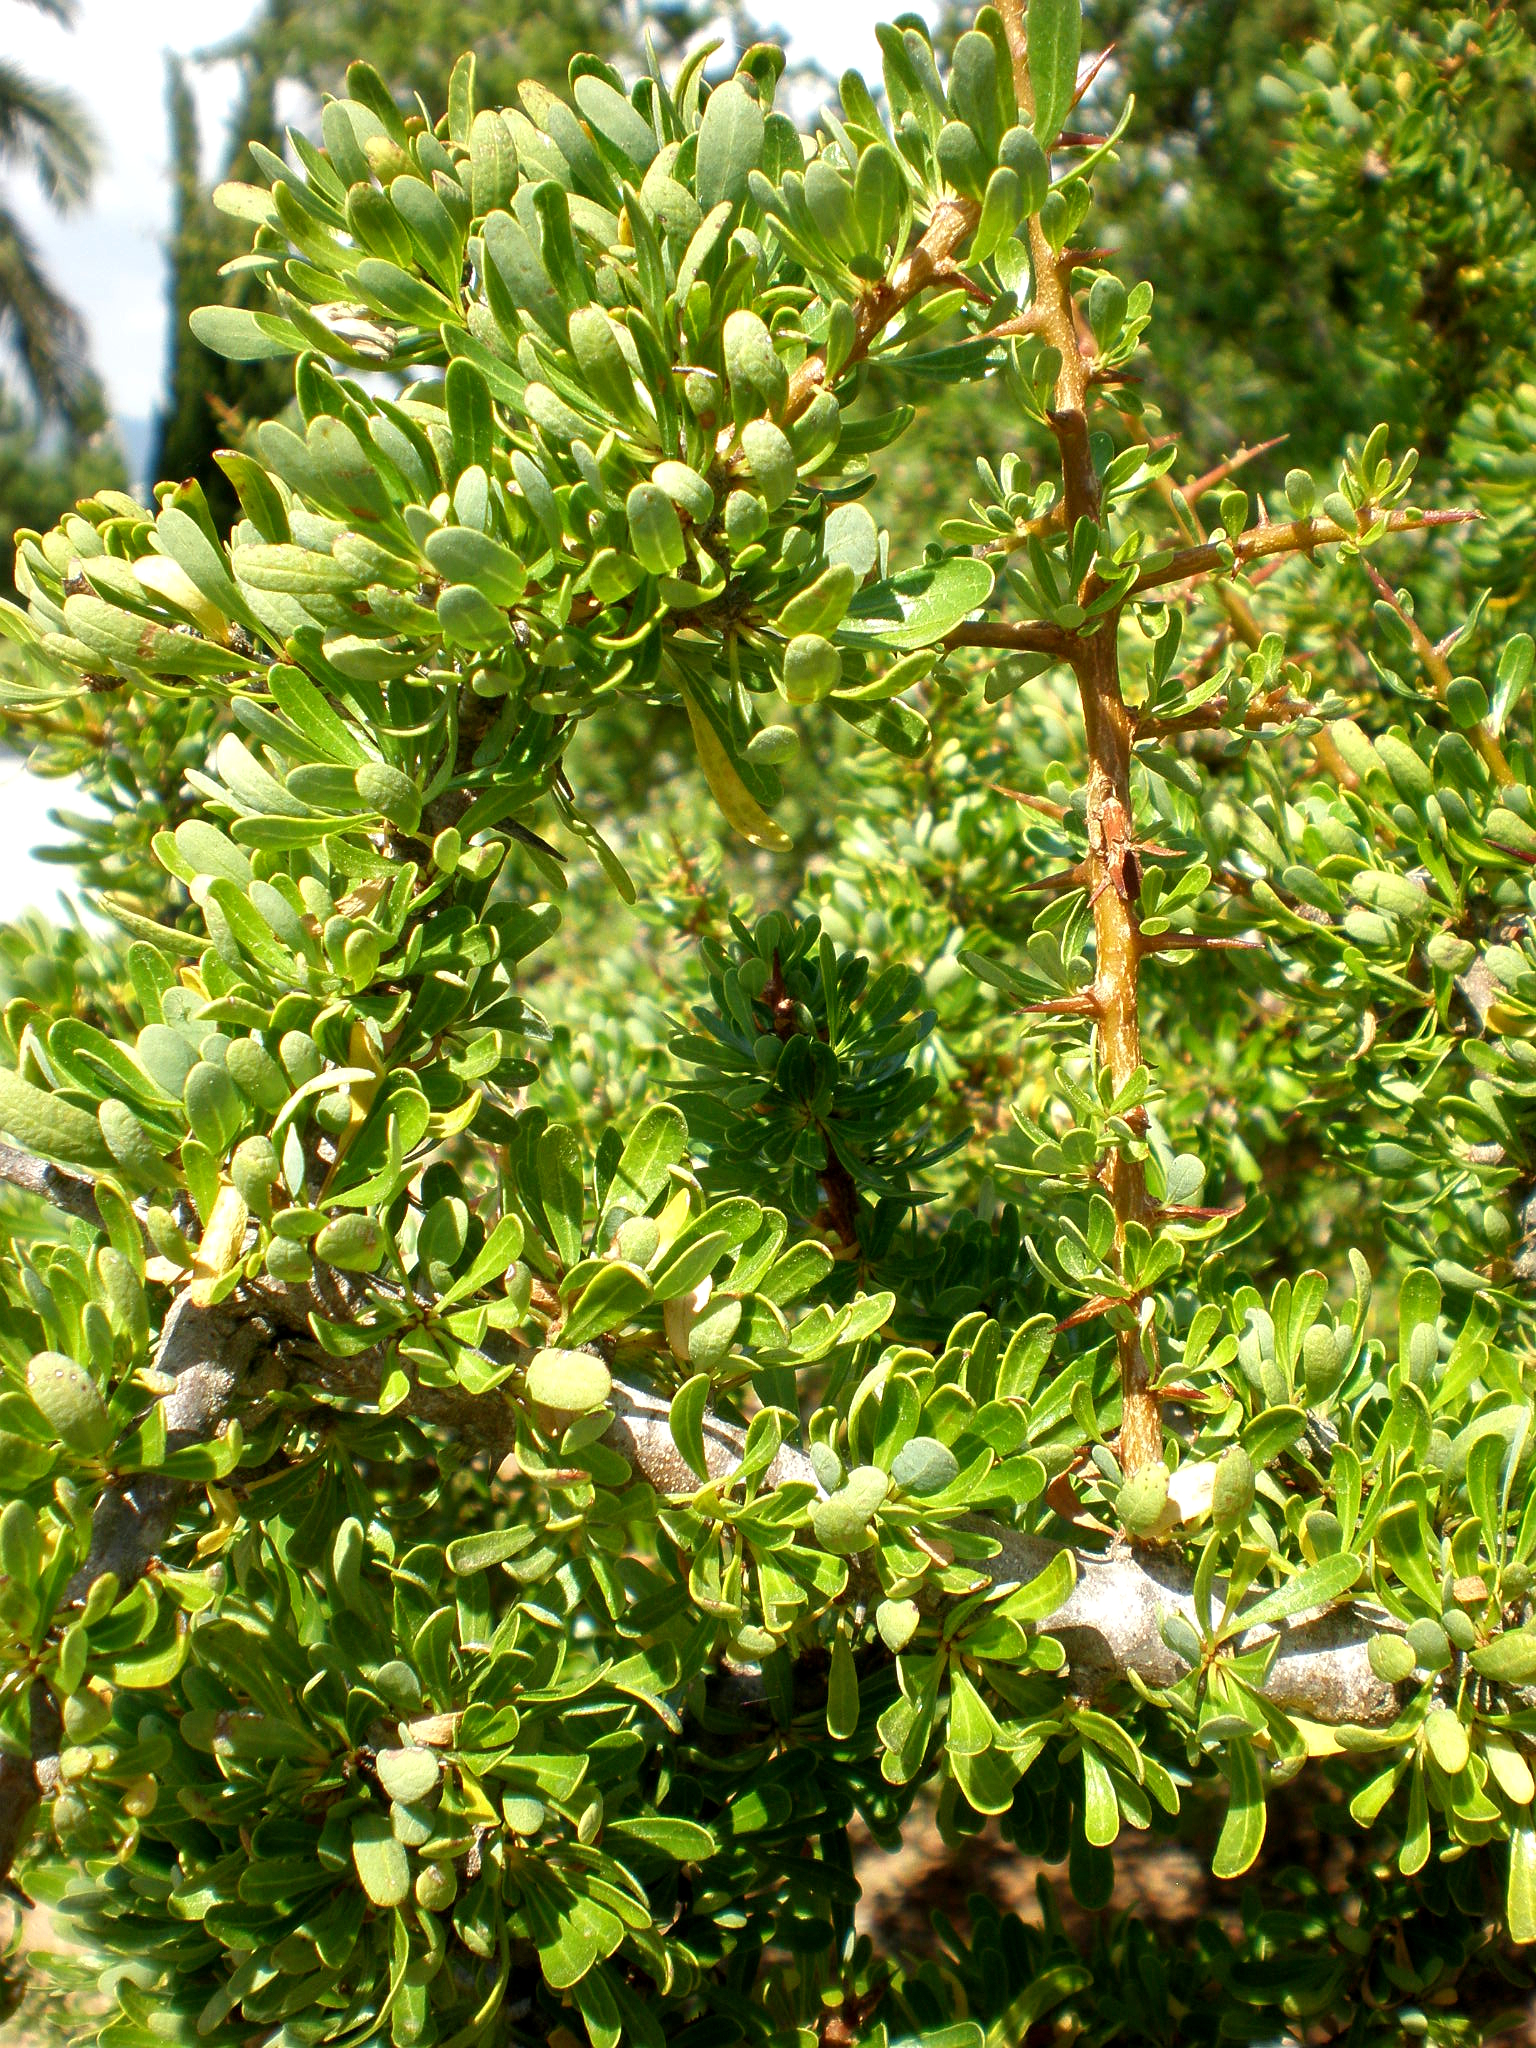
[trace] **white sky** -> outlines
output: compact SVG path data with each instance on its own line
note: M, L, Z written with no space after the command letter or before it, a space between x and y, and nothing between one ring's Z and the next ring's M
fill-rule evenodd
M62 220L51 214L24 177L0 177L5 199L48 252L51 266L88 322L97 366L116 415L131 422L152 417L158 402L166 350L164 248L169 216L169 152L165 112L166 51L191 54L219 44L251 20L259 0L81 0L75 30L65 30L17 0L0 0L0 52L45 81L68 85L85 106L98 131L103 162L90 203ZM0 757L0 919L33 905L54 907L58 872L31 861L30 849L58 834L47 824L46 810L71 794L61 784L39 784ZM873 23L900 10L895 0L760 0L754 13L782 30L795 58L817 61L834 76L852 63L877 76ZM203 65L194 74L208 165L220 156L235 85L233 65Z

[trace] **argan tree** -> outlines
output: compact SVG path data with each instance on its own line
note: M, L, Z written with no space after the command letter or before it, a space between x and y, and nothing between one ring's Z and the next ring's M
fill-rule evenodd
M0 1172L24 1195L2 1260L0 1847L14 1887L67 1917L114 2003L101 2042L835 2044L1490 2038L1523 1997L1536 1925L1536 1628L1526 1620L1536 1535L1526 1231L1536 1053L1530 638L1428 618L1393 577L1463 548L1468 510L1414 497L1414 462L1380 426L1326 479L1231 457L1197 476L1140 394L1153 295L1090 243L1091 185L1119 135L1073 125L1086 88L1077 0L1003 0L939 56L912 17L880 31L881 99L854 73L809 136L773 105L783 57L757 45L720 84L574 61L569 90L482 108L465 59L432 126L360 63L270 185L226 187L272 304L193 316L201 340L240 358L295 358L296 413L220 459L242 517L221 533L195 485L100 496L20 547L6 698L19 730L98 757L105 818L82 825L78 867L122 942L8 965ZM895 1848L919 1800L957 1853L986 1827L1061 1873L1084 1922L975 1912L923 1955L881 1954L856 1927L860 1857ZM880 530L876 462L958 385L984 385L992 443L931 533ZM1197 1845L1231 1910L1176 1947L1104 1909L1132 1833ZM689 999L665 1053L621 1038L657 931L694 937ZM685 805L668 852L614 809L626 748ZM1343 575L1373 585L1376 638L1277 627ZM942 876L957 941L921 975L902 954Z

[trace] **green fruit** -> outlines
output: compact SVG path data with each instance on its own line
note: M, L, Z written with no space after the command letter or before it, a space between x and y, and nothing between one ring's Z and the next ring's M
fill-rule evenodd
M628 1263L644 1268L654 1256L659 1246L659 1228L655 1219L648 1216L630 1218L620 1226L616 1236L616 1248L619 1258Z
M1386 1682L1395 1684L1408 1680L1415 1666L1415 1653L1406 1640L1396 1635L1373 1636L1368 1645L1368 1660L1374 1675Z
M376 1270L384 1257L387 1241L385 1231L375 1218L366 1215L348 1214L328 1223L319 1233L314 1242L315 1256L325 1263L342 1270L368 1272Z
M774 724L765 727L752 736L745 750L745 757L756 764L764 766L778 766L794 758L799 753L800 741L798 733L790 726Z
M264 1257L265 1269L271 1277L283 1284L299 1286L307 1284L313 1274L313 1261L303 1244L292 1239L274 1236L269 1242Z
M1212 1518L1219 1529L1231 1529L1240 1525L1252 1510L1255 1498L1255 1475L1252 1460L1242 1445L1233 1445L1223 1456L1217 1468L1212 1493Z
M1121 1486L1116 1503L1118 1515L1124 1527L1133 1535L1149 1534L1162 1519L1168 1503L1169 1471L1167 1465L1158 1460L1129 1475Z
M414 1889L418 1905L425 1911L443 1911L453 1904L457 1896L458 1887L456 1870L450 1861L425 1864L417 1876Z
M94 1381L75 1361L58 1352L45 1351L33 1357L27 1369L27 1386L35 1406L62 1442L69 1448L85 1456L100 1453L111 1443L113 1432L106 1406Z
M604 1360L589 1352L550 1347L536 1353L526 1369L525 1388L529 1399L544 1407L571 1414L587 1413L604 1405L612 1391L612 1379Z
M809 704L821 701L836 688L841 679L841 658L829 641L817 634L800 634L788 641L783 658L784 693L790 703Z

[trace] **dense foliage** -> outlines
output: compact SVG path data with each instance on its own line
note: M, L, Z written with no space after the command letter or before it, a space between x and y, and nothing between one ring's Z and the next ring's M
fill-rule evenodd
M461 61L433 126L357 63L319 125L221 191L267 301L195 313L198 339L238 360L294 366L295 407L219 458L240 517L223 531L195 481L87 499L52 532L21 534L4 695L15 726L108 797L71 852L120 941L7 940L0 1172L21 1191L0 1265L0 1851L102 1967L103 2041L991 2044L1060 2040L1486 2039L1526 1994L1536 1919L1530 1237L1536 803L1522 553L1523 200L1469 142L1454 203L1426 172L1389 217L1456 220L1487 270L1478 362L1403 322L1423 242L1362 233L1351 260L1382 329L1378 426L1325 472L1240 451L1201 470L1167 428L1211 411L1166 363L1134 236L1151 168L1083 56L1076 0L1004 0L938 53L911 17L880 31L880 97L854 73L809 136L775 104L783 57L759 44L711 88L702 57L629 83L595 56L493 108ZM1197 1842L1242 1909L1173 1948L1118 1920L1078 1945L1052 1905L1037 1928L984 1912L926 1956L882 1956L856 1930L855 1822L884 1849L928 1798L956 1849L990 1824L1101 1911L1126 1829ZM1355 209L1326 121L1394 167L1453 154L1458 81L1520 74L1519 23L1497 9L1449 30L1361 7L1267 88L1288 122L1277 184L1333 250ZM1317 1809L1331 1870L1265 1860L1270 1807ZM1448 495L1459 463L1495 486L1483 530ZM976 484L951 489L957 424L975 429ZM1092 245L1095 178L1121 247Z

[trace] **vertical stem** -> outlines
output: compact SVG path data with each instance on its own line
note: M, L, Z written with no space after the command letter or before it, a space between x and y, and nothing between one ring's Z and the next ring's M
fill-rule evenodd
M1080 693L1088 764L1087 806L1088 872L1096 942L1095 1000L1100 1052L1118 1092L1141 1064L1139 1009L1140 929L1136 906L1140 886L1129 781L1133 728L1118 676L1118 607L1076 643L1070 657ZM1070 294L1071 264L1051 249L1037 216L1027 224L1034 275L1034 304L1043 334L1061 357L1051 421L1060 453L1068 535L1081 517L1098 520L1101 491L1090 448L1086 401L1088 379ZM1152 1364L1138 1324L1117 1331L1123 1407L1120 1452L1122 1467L1128 1474L1162 1458L1162 1430ZM1126 1228L1151 1214L1142 1162L1116 1150L1104 1161L1099 1178L1116 1216L1116 1258L1123 1258ZM1024 0L1001 0L1020 106L1032 105L1027 72ZM1127 1121L1144 1124L1146 1114L1138 1108Z

